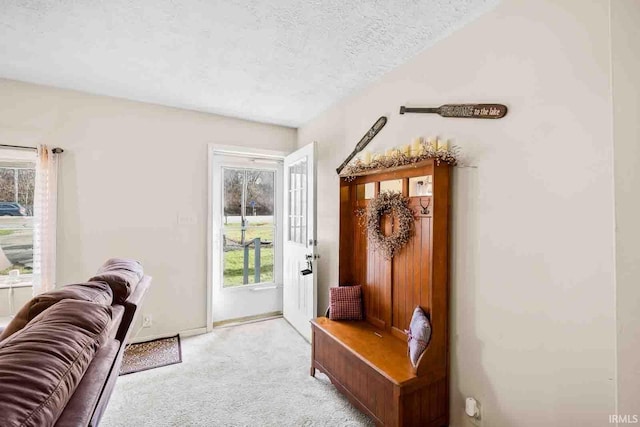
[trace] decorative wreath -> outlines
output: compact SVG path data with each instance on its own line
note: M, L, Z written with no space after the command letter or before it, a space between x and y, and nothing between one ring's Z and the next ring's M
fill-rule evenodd
M370 201L366 210L363 214L364 224L369 240L375 247L383 252L386 258L390 259L404 246L408 243L412 233L414 221L414 212L408 207L409 200L396 192L385 191L380 193L378 196ZM382 231L380 225L380 218L386 214L390 214L394 217L395 225L392 235L385 236Z

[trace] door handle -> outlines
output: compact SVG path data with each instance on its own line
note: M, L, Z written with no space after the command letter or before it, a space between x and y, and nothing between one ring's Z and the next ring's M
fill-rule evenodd
M314 259L314 255L312 254L306 254L305 257L307 266L308 267L300 271L300 275L305 276L313 273L313 265L312 260Z
M313 273L313 261L318 259L321 257L317 254L306 254L305 257L307 265L307 268L304 269L300 271L301 276L305 276Z

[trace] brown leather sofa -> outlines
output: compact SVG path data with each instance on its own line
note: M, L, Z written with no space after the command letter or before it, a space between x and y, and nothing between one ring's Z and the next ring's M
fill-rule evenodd
M89 282L65 286L55 291L39 295L25 305L5 329L0 329L0 427L25 426L96 426L102 417L118 377L126 344L132 337L132 328L139 313L142 301L150 286L151 277L144 275L140 264L129 260L113 259L108 261Z

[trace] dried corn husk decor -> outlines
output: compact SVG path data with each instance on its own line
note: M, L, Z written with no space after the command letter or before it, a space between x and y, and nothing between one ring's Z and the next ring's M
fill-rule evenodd
M408 155L400 151L395 150L389 155L373 155L371 162L365 163L360 159L356 159L346 166L341 173L340 176L350 181L362 173L372 171L414 164L427 159L435 159L436 164L445 163L455 166L458 162L459 152L459 148L453 145L445 149L438 149L431 144L427 144L423 142L418 154L414 155Z
M357 212L360 215L362 223L366 230L369 241L389 259L393 257L401 248L407 244L412 234L415 219L413 210L409 207L409 199L396 192L385 191L380 193L376 198L370 200L366 210ZM393 232L390 236L385 236L380 228L381 217L386 214L393 216Z

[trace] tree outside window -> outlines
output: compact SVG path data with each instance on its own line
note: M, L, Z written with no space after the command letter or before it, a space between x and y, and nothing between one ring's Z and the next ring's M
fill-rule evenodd
M18 270L21 276L31 274L33 270L33 216L35 181L35 162L15 161L0 158L0 282L5 282L9 280L10 272Z

